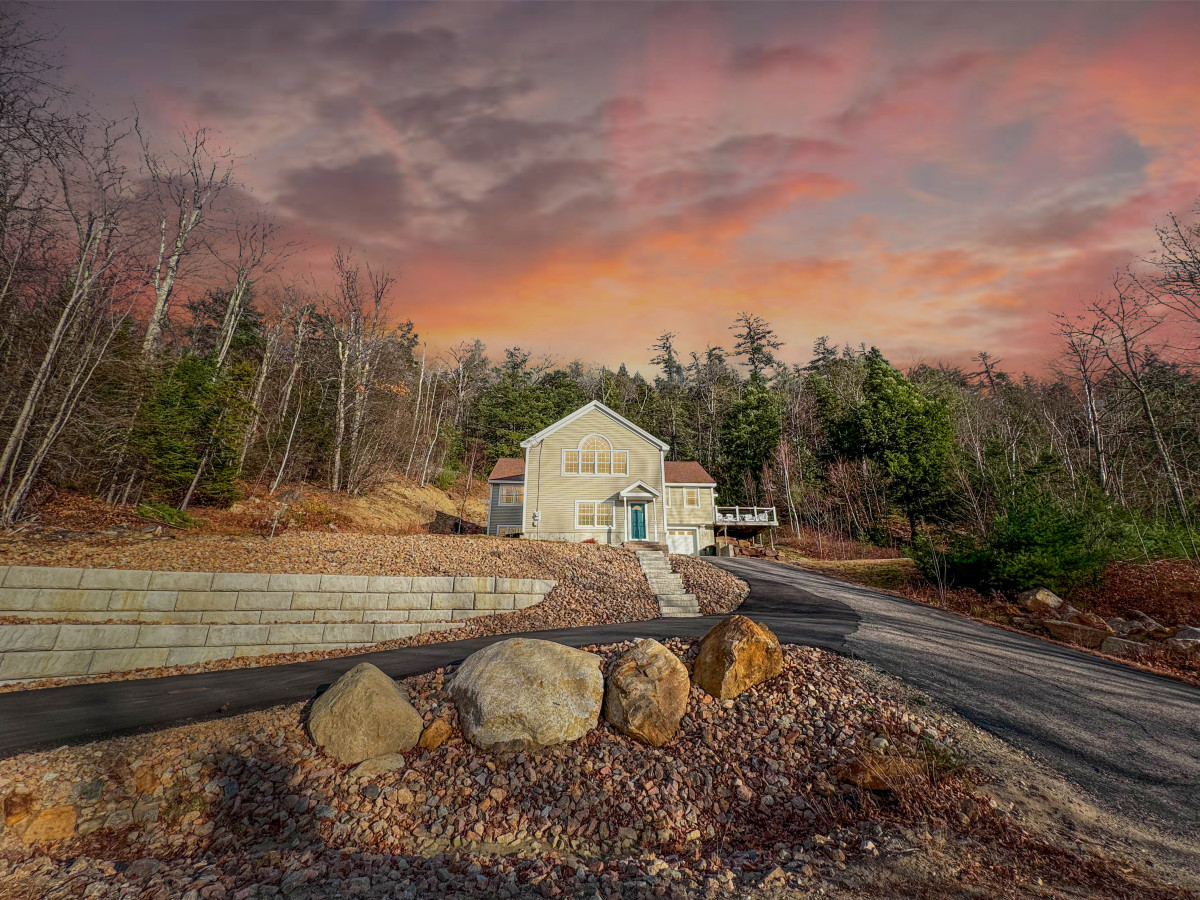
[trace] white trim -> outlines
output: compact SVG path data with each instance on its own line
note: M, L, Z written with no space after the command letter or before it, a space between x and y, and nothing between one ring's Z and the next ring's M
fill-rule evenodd
M646 511L646 507L653 505L653 501L638 499L623 498L625 502L626 524L626 540L647 540L649 537L649 515ZM644 512L645 520L643 524L646 529L646 537L637 539L632 536L632 524L631 507L641 505Z
M626 497L631 496L633 491L640 487L646 491L655 498L662 496L657 490L647 483L640 480L638 480L618 492L618 496Z
M580 454L587 452L594 453L598 451L583 451L578 448L563 447L560 452L560 473L562 477L570 478L581 477L627 477L629 468L629 449L612 450L610 442L610 472L582 472L582 456L580 456L579 463L580 472L567 472L565 462L565 457L568 452ZM613 458L618 454L623 454L625 459L625 472L613 472Z
M604 414L636 434L661 451L668 449L668 445L634 424L606 406L599 401L592 401L584 406L554 423L521 443L522 447L527 449L540 442L553 433L594 410Z
M607 530L616 528L615 504L610 500L576 500L574 503L574 530ZM612 515L613 520L611 524L597 524L590 526L584 526L579 524L579 507L581 503L587 503L596 505L596 514L600 506L605 505L611 507L613 512Z
M521 510L521 519L520 523L522 536L527 534L526 528L527 514L527 491L523 491ZM529 449L526 447L525 458L525 473L529 472Z
M715 482L690 483L682 482L665 482L665 485L671 487L686 487L707 488L711 488L715 487Z

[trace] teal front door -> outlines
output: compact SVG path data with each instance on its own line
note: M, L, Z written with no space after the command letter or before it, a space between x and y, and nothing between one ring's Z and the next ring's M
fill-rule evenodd
M631 536L633 540L646 540L645 506L642 504L636 504L631 506Z

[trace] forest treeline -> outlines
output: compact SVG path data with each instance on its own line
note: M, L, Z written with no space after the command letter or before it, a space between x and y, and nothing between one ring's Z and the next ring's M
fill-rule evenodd
M0 482L0 525L10 526L36 511L38 491L47 485L91 492L110 502L176 507L231 502L247 482L272 491L299 480L355 494L397 474L444 487L463 477L479 479L496 456L520 454L519 441L594 398L670 443L670 458L699 460L719 481L720 503L775 505L788 529L906 545L930 572L985 587L1006 588L1038 580L1059 584L1087 576L1114 556L1195 556L1200 476L1200 224L1171 216L1158 230L1158 252L1114 276L1111 289L1076 316L1046 317L1062 348L1043 377L1016 376L986 352L967 367L923 364L901 373L875 349L781 335L752 311L738 315L721 347L682 348L671 331L656 338L650 376L577 361L564 364L514 347L494 355L477 339L434 353L403 314L403 294L395 277L345 249L333 254L324 288L291 273L289 244L273 218L238 182L238 158L201 127L159 142L136 119L108 122L59 89L36 38L9 11L0 16Z

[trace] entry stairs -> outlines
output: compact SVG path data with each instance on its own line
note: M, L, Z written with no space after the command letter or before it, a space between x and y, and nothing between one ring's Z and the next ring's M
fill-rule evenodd
M639 549L635 552L650 589L656 596L662 617L699 617L700 612L695 595L685 593L682 576L673 572L669 556L661 550Z

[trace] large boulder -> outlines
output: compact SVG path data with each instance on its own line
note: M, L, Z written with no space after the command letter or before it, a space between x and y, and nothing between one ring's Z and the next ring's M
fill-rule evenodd
M520 638L497 642L467 657L447 688L455 702L463 735L476 746L497 752L529 751L578 739L597 725L605 689L599 656L548 641Z
M1025 609L1033 613L1050 612L1059 608L1063 605L1062 599L1046 588L1036 588L1019 593L1017 599L1019 604Z
M421 716L410 703L399 685L375 666L363 662L344 674L314 702L308 720L309 734L322 751L342 763L349 765L410 749L415 746L421 734L423 725Z
M1099 648L1102 652L1115 657L1132 658L1137 658L1146 654L1150 648L1144 643L1110 635L1104 638Z
M1113 628L1101 617L1089 611L1082 611L1070 606L1059 611L1059 619L1105 632L1112 632Z
M638 641L633 648L623 654L613 662L605 690L604 713L605 719L621 732L653 746L662 746L675 734L686 711L691 683L685 666L673 653L657 641L647 639Z
M1041 623L1051 636L1062 641L1093 649L1099 648L1110 635L1109 631L1094 628L1072 622L1056 620L1046 620Z
M778 639L768 628L739 614L726 618L709 630L702 640L700 650L693 667L693 681L709 694L720 699L732 699L748 689L779 674L782 669L782 652Z

